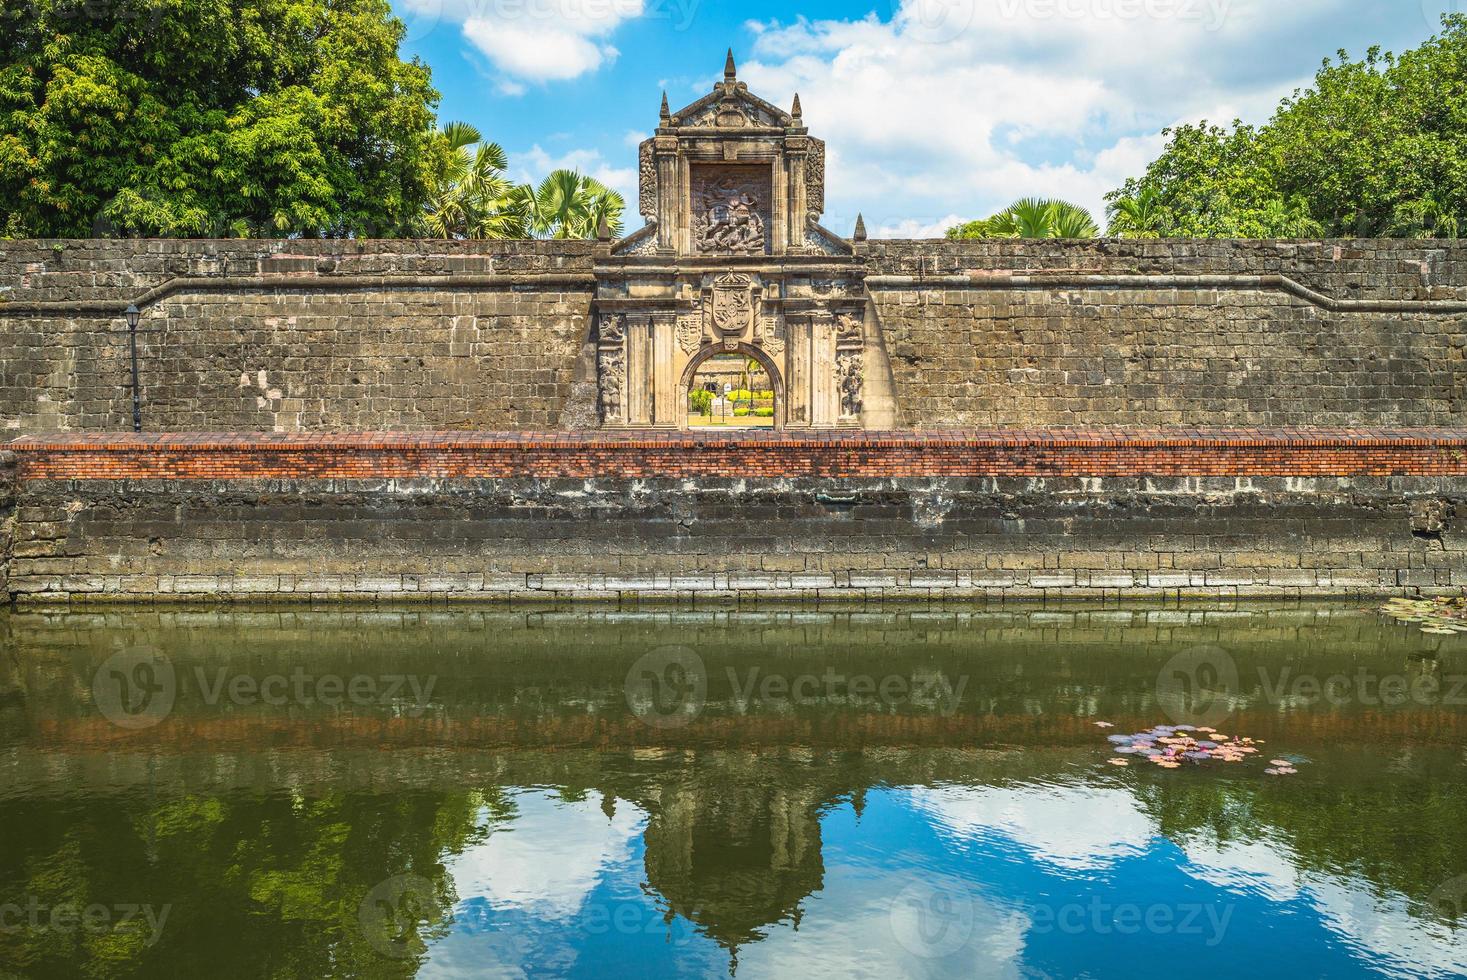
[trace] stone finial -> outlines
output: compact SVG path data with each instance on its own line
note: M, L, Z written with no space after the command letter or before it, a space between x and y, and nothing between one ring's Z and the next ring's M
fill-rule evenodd
M802 120L802 110L800 98L798 93L795 93L791 113L793 119L797 124Z
M660 119L663 124L669 124L671 120L671 116L669 103L667 94L664 90L662 97L660 112Z
M597 240L603 242L609 242L612 238L612 232L606 215L603 213L599 218L596 233Z
M736 81L736 66L734 56L731 48L729 48L727 54L724 72L725 81L730 83Z
M858 213L853 236L853 241L866 241L868 236L867 231L862 214Z

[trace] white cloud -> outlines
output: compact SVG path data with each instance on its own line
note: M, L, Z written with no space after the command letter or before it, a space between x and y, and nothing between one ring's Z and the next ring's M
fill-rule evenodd
M509 78L537 82L568 80L591 72L616 59L619 53L606 39L622 22L643 16L644 0L400 0L409 16L410 24L430 18L462 24L463 36ZM514 82L500 86L504 94L518 94L524 87Z
M1134 797L1124 790L1077 787L1016 788L947 786L912 790L913 804L960 837L989 837L995 835L1011 841L1030 852L1036 860L1067 870L1095 870L1105 868L1124 858L1143 854L1160 833L1151 818L1141 811Z
M448 860L448 869L461 902L482 899L495 909L519 909L547 918L563 920L573 917L608 870L628 860L633 843L645 828L646 814L632 805L620 805L609 820L593 800L560 801L545 792L521 794L515 801L520 814L511 826L493 830L485 841ZM555 854L554 860L546 861L546 854Z
M555 169L571 169L593 178L621 194L627 204L628 220L635 216L638 190L638 177L636 168L612 166L598 150L576 149L554 156L537 144L529 149L510 153L510 178L517 183L537 183Z
M799 90L811 132L829 141L829 224L842 229L862 209L874 234L933 234L962 218L984 217L1023 195L1060 196L1084 205L1104 224L1104 194L1141 172L1162 146L1161 128L1181 121L1265 119L1280 97L1306 81L1295 68L1261 67L1255 52L1297 43L1319 25L1340 17L1349 0L1296 0L1284 6L1270 0L903 0L892 18L749 23L755 56L739 67L753 90L781 104Z

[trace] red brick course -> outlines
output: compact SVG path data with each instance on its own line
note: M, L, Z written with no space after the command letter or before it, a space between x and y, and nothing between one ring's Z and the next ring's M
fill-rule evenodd
M1163 430L1093 429L1089 430L771 433L446 433L174 434L79 433L22 437L8 446L18 457L20 480L167 479L171 480L441 478L647 478L1142 477L1238 477L1467 476L1467 430L1415 429L1185 429Z

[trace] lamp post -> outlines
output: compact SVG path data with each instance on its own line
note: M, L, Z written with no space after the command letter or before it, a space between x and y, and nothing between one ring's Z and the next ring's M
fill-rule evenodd
M136 304L130 304L125 313L126 321L128 326L131 363L131 376L133 431L139 434L142 430L137 343L137 328L140 318L140 312Z

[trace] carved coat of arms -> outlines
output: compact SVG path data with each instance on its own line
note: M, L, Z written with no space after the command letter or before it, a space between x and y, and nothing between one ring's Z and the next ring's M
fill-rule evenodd
M712 284L710 311L712 323L717 332L727 337L743 334L753 326L755 319L754 286L750 275L731 274L719 278Z

